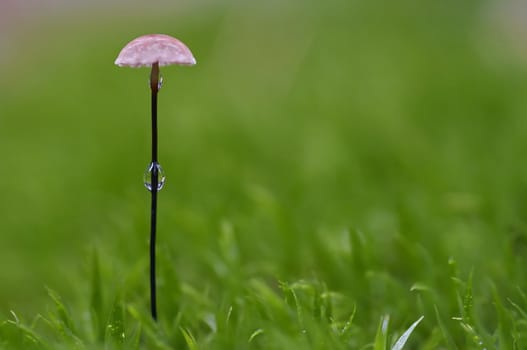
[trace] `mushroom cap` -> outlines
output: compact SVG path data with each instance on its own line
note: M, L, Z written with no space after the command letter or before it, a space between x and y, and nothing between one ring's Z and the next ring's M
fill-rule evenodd
M125 66L134 67L146 67L152 66L155 62L162 66L175 64L178 65L195 65L196 61L188 47L177 39L167 35L161 34L149 34L138 37L127 44L121 51L114 63L121 67Z

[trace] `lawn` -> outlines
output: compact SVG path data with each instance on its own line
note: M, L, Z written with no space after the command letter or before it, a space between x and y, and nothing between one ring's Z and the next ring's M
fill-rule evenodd
M333 1L245 2L232 0L221 4L184 1L176 7L167 3L156 8L109 7L52 13L32 23L14 25L0 69L0 286L0 349L390 349L406 330L412 331L404 349L527 349L527 161L527 61L486 2L410 2ZM149 194L142 185L143 172L148 163L150 135L148 69L117 68L113 63L120 49L133 38L153 31L178 37L190 47L199 63L194 67L162 67L164 85L159 97L159 158L168 179L159 196L158 229L158 273L159 323L150 320L148 292Z

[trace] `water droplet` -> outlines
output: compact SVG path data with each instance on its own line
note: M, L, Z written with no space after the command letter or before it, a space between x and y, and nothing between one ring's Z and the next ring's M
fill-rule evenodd
M162 168L159 163L155 162L151 162L147 167L144 174L144 179L143 177L145 187L151 192L152 192L154 180L157 179L157 191L161 190L163 187L166 179Z
M160 76L158 82L157 86L158 90L158 91L162 88L164 79L163 80L163 76ZM151 82L150 77L148 79L148 84L150 87Z

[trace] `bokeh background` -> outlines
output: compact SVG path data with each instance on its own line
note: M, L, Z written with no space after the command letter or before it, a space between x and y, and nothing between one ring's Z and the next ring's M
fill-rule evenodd
M527 244L527 9L523 1L297 1L58 1L0 1L0 315L7 315L10 309L33 316L46 306L46 285L70 299L85 288L91 251L97 249L103 257L108 282L120 284L129 271L147 271L149 195L142 185L142 175L149 159L149 109L148 70L117 68L112 61L129 40L146 33L165 33L178 37L190 47L199 62L195 67L168 67L161 70L166 82L160 94L160 160L168 179L159 197L159 249L170 257L179 278L197 283L210 269L221 275L222 267L214 257L223 248L221 237L234 230L240 251L233 252L247 269L286 279L317 275L337 290L354 282L343 270L324 269L346 246L345 230L359 230L379 247L378 267L409 283L436 278L427 274L427 266L445 264L453 256L461 267L492 277L501 288L526 281L522 275ZM336 253L323 255L319 246L331 247Z

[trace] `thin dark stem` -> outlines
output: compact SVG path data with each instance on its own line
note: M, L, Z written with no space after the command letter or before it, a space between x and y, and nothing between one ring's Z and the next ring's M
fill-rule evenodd
M156 252L155 248L156 240L156 227L157 205L158 179L158 170L157 163L158 159L157 134L157 96L159 88L159 67L157 62L152 67L150 80L151 92L151 105L152 127L152 152L151 173L151 216L150 239L150 281L151 303L151 310L152 318L157 321L157 309L156 286Z
M156 251L155 247L156 241L156 223L157 201L157 167L154 166L152 170L152 180L151 203L151 218L150 241L150 280L151 302L151 312L153 320L157 320L157 309L156 286Z
M159 89L159 67L156 62L152 67L151 75L150 79L151 93L151 104L152 126L152 161L157 163L158 159L157 130L157 96Z

